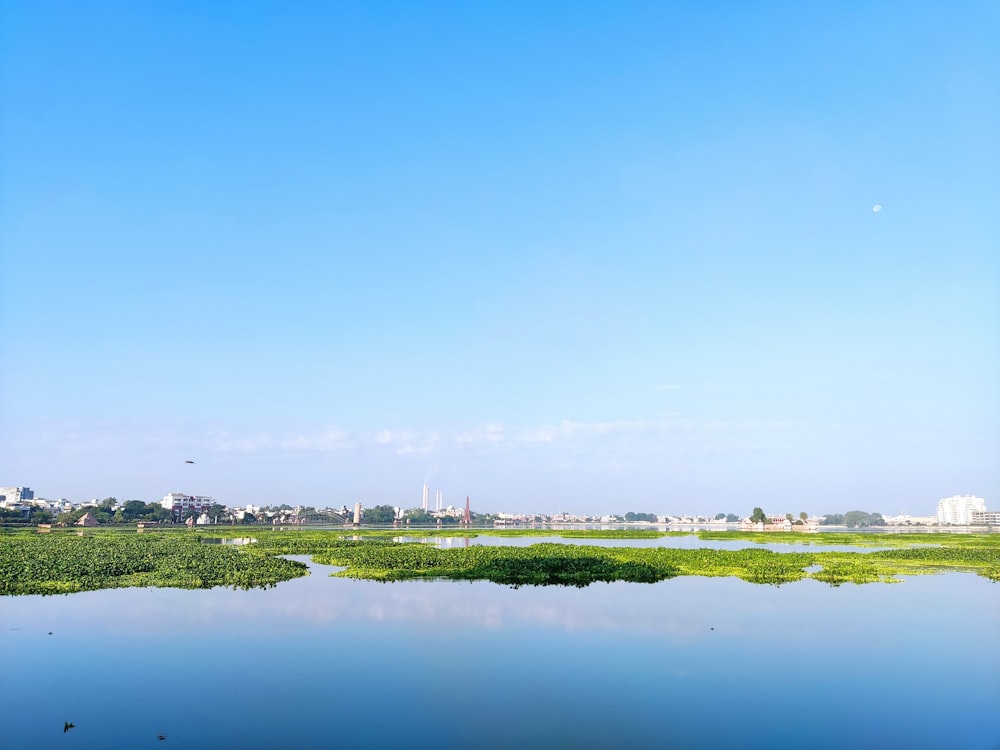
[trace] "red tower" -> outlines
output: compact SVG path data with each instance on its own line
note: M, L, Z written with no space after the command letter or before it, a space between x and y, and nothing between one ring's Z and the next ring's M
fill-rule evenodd
M469 497L467 495L465 509L462 523L466 525L471 525L471 514L469 501Z

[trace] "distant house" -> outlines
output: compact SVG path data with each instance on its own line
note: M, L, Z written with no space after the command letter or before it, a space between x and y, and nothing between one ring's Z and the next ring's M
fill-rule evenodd
M95 517L91 513L87 512L77 521L75 525L83 527L94 527L99 526L99 523Z

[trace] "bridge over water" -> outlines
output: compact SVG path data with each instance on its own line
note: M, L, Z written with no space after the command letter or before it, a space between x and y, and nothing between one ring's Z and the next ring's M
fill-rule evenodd
M289 518L290 523L301 526L310 526L341 525L351 523L353 519L348 516L351 514L344 514L332 511L316 511L318 512L294 515Z

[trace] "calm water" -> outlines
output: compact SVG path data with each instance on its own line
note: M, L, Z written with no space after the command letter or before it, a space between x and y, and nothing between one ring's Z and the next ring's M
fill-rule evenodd
M812 544L806 536L801 543L788 543L760 542L742 539L726 540L704 540L694 536L672 536L644 539L602 539L598 538L548 537L503 537L484 534L471 537L426 537L408 536L392 537L393 541L405 543L421 543L445 549L467 546L527 546L544 543L560 543L608 547L623 547L696 549L701 548L735 550L747 548L766 549L778 552L816 552L831 551L868 552L888 548L879 546L861 547L853 545ZM352 538L360 539L371 538L360 535Z
M807 580L783 586L757 586L733 579L680 578L655 584L596 584L584 589L504 587L489 583L413 582L385 584L328 578L330 569L312 565L313 575L264 591L115 590L56 597L0 597L0 749L38 748L559 748L1000 748L1000 586L973 575L954 574L911 578L898 585L828 586ZM65 720L77 726L64 734Z

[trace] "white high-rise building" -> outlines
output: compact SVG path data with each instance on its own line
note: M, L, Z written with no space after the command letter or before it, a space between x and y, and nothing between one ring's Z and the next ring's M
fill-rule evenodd
M973 523L973 513L980 512L985 512L985 499L970 495L946 497L938 502L937 516L939 524L964 525L969 525Z
M436 506L435 510L439 513L442 509L443 505L443 490L439 488L436 492Z
M426 512L428 510L429 490L428 485L424 482L422 493L422 504L421 506L422 510Z

